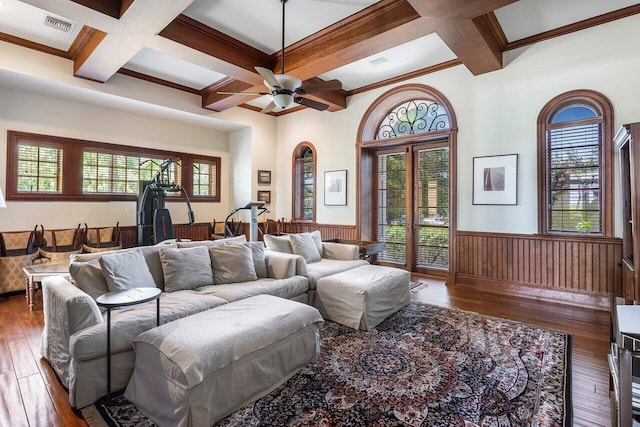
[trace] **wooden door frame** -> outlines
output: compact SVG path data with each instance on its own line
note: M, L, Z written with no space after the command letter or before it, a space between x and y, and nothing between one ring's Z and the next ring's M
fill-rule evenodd
M374 201L376 197L372 180L367 178L372 177L375 169L376 150L383 148L392 148L412 143L448 140L449 154L449 162L450 218L449 225L450 229L449 268L448 272L442 272L446 277L448 283L455 284L455 273L457 269L456 243L457 223L457 134L458 130L456 117L451 105L445 96L437 90L429 86L418 84L400 85L386 92L376 99L365 113L358 129L356 148L356 201L356 226L359 240L375 240L376 232L373 225L377 211ZM389 111L399 104L414 99L426 99L433 100L445 108L449 119L449 128L416 135L398 137L391 139L376 139L375 133L381 121Z

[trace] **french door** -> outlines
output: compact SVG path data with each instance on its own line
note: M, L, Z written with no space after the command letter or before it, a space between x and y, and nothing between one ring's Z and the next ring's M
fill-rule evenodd
M386 250L378 256L378 262L406 268L411 271L430 273L447 272L449 268L449 251L450 241L449 218L450 207L449 150L447 141L437 143L413 144L389 150L379 150L376 154L376 224L377 240L386 242Z

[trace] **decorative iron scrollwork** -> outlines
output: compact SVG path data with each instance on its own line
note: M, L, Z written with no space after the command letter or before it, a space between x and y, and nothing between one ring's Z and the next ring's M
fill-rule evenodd
M445 108L441 105L434 101L425 99L419 99L406 102L397 106L387 114L387 115L381 122L376 134L376 139L385 139L414 134L426 133L450 128L450 122Z

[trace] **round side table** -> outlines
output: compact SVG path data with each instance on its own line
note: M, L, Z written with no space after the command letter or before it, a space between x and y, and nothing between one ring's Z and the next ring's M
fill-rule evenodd
M116 308L144 303L155 299L157 302L156 315L157 313L157 327L160 323L160 298L161 291L159 288L146 287L134 288L121 291L111 292L102 295L95 299L98 306L103 307L107 309L107 400L111 400L111 309Z

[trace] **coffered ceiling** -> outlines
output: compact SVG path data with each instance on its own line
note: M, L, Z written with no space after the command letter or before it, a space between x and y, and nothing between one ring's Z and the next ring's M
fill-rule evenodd
M270 96L244 95L222 95L217 92L265 92L265 86L253 67L260 66L279 72L282 29L282 6L279 0L0 0L0 39L73 60L73 76L107 83L117 72L200 95L203 108L219 111L238 106L259 110L270 102ZM329 104L329 112L346 108L347 96L415 76L462 64L475 75L502 69L502 52L631 15L640 12L640 3L627 0L380 0L288 0L286 7L286 72L308 82L339 79L343 89L317 93L306 97ZM273 111L276 115L305 108L295 104L286 111Z

